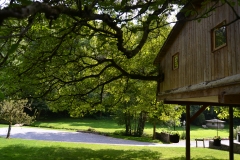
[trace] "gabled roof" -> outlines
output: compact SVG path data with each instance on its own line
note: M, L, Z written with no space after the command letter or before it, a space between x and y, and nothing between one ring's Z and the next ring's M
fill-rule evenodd
M165 55L167 51L171 46L175 39L182 29L186 22L187 21L182 20L184 21L178 21L174 26L169 34L167 38L156 57L154 61L154 64L156 64L160 63L160 61Z
M187 22L187 17L185 16L185 12L190 9L192 9L193 5L196 7L200 7L203 0L193 0L184 6L180 12L176 15L177 19L177 21L173 28L172 29L167 38L156 57L153 63L156 65L159 63L160 63L160 61L165 55L167 51L171 46L175 39L178 35L184 26Z

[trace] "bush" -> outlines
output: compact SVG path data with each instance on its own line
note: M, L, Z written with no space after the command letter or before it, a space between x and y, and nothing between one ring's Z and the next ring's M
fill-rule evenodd
M234 132L232 133L234 133L233 137L237 139L238 132L240 132L240 126L237 126L235 130L234 128Z
M125 135L125 130L117 130L112 134L117 135L121 135L121 136Z
M180 138L180 139L184 139L182 140L186 139L186 132L184 130L182 133L181 131Z

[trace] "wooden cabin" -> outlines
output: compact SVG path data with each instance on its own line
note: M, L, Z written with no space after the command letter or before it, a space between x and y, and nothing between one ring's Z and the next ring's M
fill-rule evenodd
M196 117L208 106L229 106L230 123L232 123L233 106L240 106L240 20L234 20L237 18L236 14L240 15L240 6L236 5L232 7L228 4L224 4L220 1L212 1L204 6L201 5L203 1L196 0L194 4L188 5L177 15L178 21L173 28L163 46L160 50L154 62L159 68L159 74L163 74L164 78L158 82L157 95L157 99L165 102L163 103L186 105L187 119L187 123L186 134L187 138L186 143L186 158L190 160L190 131L190 122ZM195 15L187 17L184 11L188 10L192 5L196 10L199 15L204 12L213 5L217 6L215 11L210 12L207 18L202 18L201 21L193 20ZM192 117L190 117L189 108L190 105L202 105L202 108ZM232 147L234 142L230 140L230 155L229 159L233 159ZM230 139L233 137L232 124L230 126ZM233 0L237 3L237 0Z
M225 5L212 12L210 17L202 19L199 23L197 20L180 22L176 23L165 43L158 54L154 62L160 66L160 72L164 74L164 80L160 84L158 91L158 100L185 101L196 101L220 103L233 103L240 104L240 98L226 95L232 95L239 96L240 90L240 20L237 21L227 26L220 27L230 22L236 18L232 12L232 10L229 6ZM235 7L237 12L240 14L240 7Z

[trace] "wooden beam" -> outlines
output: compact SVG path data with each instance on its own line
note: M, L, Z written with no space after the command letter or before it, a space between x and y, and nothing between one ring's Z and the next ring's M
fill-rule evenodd
M171 100L192 101L205 102L220 103L218 100L218 96L224 95L235 94L240 94L240 80L239 83L235 84L234 82L232 85L225 86L221 86L214 88L205 89L203 88L200 90L186 92L182 92L172 93L167 91L163 92L165 93L161 92L158 94L158 99L161 100ZM161 91L163 91L163 90L160 86ZM197 100L198 99L200 100Z
M186 108L186 160L190 160L191 159L190 152L190 105L187 105Z
M236 104L240 104L240 94L229 94L227 95L219 96L219 102L221 103Z
M171 104L186 105L201 105L206 106L204 105L211 106L240 106L240 102L239 104L230 104L220 103L204 102L188 101L176 101L164 100L164 104Z
M229 160L234 160L233 145L233 107L229 107Z
M195 91L202 92L204 90L215 88L218 88L226 86L229 88L229 85L237 84L239 85L240 81L240 74L235 74L233 75L224 77L224 78L214 80L210 81L207 81L196 84L184 86L185 87L176 88L164 91L160 93L159 92L159 96L165 95L176 94L180 93L181 94L190 93ZM239 87L238 85L238 89L237 87L234 88L234 92L239 94ZM229 94L231 94L230 92Z
M190 123L192 123L194 119L198 117L208 106L209 105L203 105L190 119Z

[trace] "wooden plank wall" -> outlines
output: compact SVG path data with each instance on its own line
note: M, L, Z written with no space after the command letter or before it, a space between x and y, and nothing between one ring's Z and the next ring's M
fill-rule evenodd
M172 47L168 51L166 55L160 63L165 75L165 80L160 86L160 92L172 89L191 85L207 81L210 81L229 76L237 74L240 74L240 20L232 24L227 27L227 46L216 51L212 53L211 46L211 29L213 28L225 20L228 22L234 18L234 14L232 13L230 8L226 5L225 5L217 9L210 17L204 19L200 22L194 21L187 22L178 36L172 44ZM175 70L172 70L172 57L175 53L179 52L179 69ZM240 15L240 7L235 6L237 10Z

